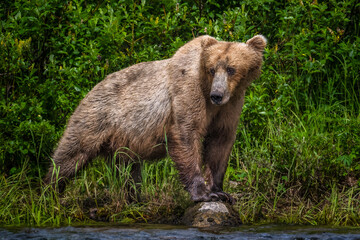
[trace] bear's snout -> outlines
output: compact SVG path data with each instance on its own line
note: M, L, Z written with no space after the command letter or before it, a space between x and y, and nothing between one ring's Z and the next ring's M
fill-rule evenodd
M228 102L230 95L228 88L228 80L227 76L225 72L219 72L215 74L215 75L212 83L210 95L211 102L216 105L222 105Z
M214 103L212 104L220 105L222 101L224 94L218 91L214 91L216 92L212 92L210 95L211 101Z

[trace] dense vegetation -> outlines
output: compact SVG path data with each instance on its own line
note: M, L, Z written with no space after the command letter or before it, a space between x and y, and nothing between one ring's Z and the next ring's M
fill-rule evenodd
M275 222L353 225L360 225L360 32L360 5L357 0L335 1L306 0L290 1L262 0L249 1L179 0L166 1L126 0L51 0L0 1L0 77L1 81L0 116L0 224L56 224L86 221L91 217L100 220L123 221L174 221L169 216L177 216L191 203L178 181L171 160L167 159L152 164L146 163L143 170L142 203L127 204L128 189L124 185L130 181L128 166L106 164L100 159L73 181L61 197L43 184L41 180L49 163L50 156L65 127L67 119L87 92L108 74L139 62L170 58L180 46L198 35L209 34L221 40L244 42L256 34L263 34L268 39L262 76L249 89L225 181L225 188L237 198L236 206L244 222Z

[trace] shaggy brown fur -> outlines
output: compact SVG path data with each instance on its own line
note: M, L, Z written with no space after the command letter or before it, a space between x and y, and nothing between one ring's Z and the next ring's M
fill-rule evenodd
M143 159L149 160L162 158L166 155L165 134L167 138L169 154L175 163L182 181L194 201L207 201L218 200L233 201L230 195L222 191L223 179L231 149L235 139L236 129L243 104L246 89L255 78L259 77L266 40L263 36L258 35L244 43L218 41L210 36L201 36L189 42L179 49L172 58L160 61L140 63L109 75L104 80L94 87L81 102L70 119L64 134L53 156L54 163L59 170L58 178L70 178L97 155L104 154L113 154L117 151L123 151L124 147L128 149L129 159L135 157L135 153ZM50 184L53 180L53 165L44 180Z

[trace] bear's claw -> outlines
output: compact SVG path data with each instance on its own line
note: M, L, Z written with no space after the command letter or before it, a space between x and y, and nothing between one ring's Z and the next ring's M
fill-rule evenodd
M197 203L198 202L209 202L214 201L212 202L218 201L222 201L230 204L233 205L235 204L235 199L229 194L222 191L218 191L220 192L214 192L208 193L198 197L192 197L192 200Z
M235 203L235 199L229 194L225 192L221 191L217 192L212 194L216 194L219 200L229 203L232 205L236 204Z

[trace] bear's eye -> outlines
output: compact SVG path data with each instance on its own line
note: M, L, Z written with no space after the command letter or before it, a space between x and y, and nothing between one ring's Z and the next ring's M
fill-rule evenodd
M231 76L235 74L235 69L231 67L227 67L226 72L227 70L228 75L230 75Z
M210 73L213 77L215 74L215 69L214 68L210 68Z

